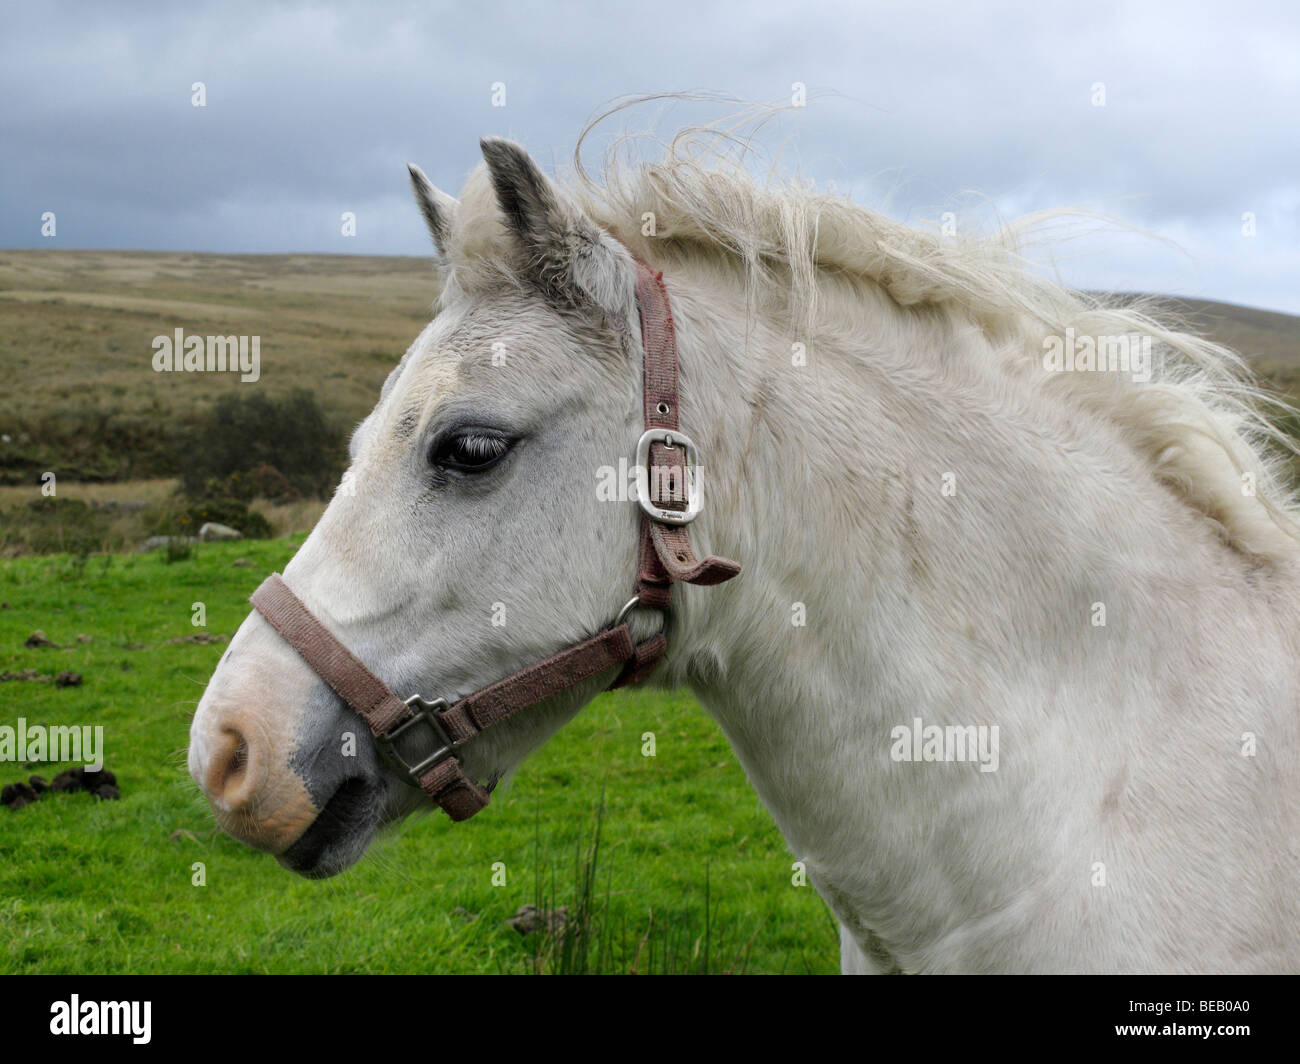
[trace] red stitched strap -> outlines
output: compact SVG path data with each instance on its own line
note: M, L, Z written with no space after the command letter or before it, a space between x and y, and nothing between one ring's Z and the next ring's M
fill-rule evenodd
M359 714L376 735L381 734L401 719L411 715L411 710L328 630L288 587L278 573L274 573L259 586L250 599L256 609L323 680Z
M656 273L638 261L637 299L644 347L643 380L643 409L645 429L679 429L678 363L674 321L661 273ZM676 581L711 586L729 580L741 571L738 563L712 554L700 560L693 550L686 525L664 525L647 516L643 515L636 592L644 606L667 610L671 603L671 582ZM672 476L649 476L648 484L654 503L662 508L680 510L686 509L686 450L655 441L650 448L650 463L653 470L676 470Z
M638 260L636 295L641 326L643 347L643 411L645 428L677 429L679 425L679 375L674 323L661 272L652 271Z
M666 637L661 633L655 635L648 640L636 646L634 655L625 665L623 670L608 689L611 690L638 683L647 677L663 658L668 648Z
M547 698L566 690L591 677L634 658L637 652L625 623L550 656L466 697L438 716L454 743L459 745L483 730Z
M671 587L672 579L660 560L650 532L653 523L643 514L639 536L637 577L634 590L641 606L666 611L671 607L672 601Z
M613 687L638 680L657 664L667 646L661 634L635 646L624 623L518 671L478 691L438 714L438 719L456 748L484 729L608 669L627 663ZM361 716L377 737L396 724L415 713L357 658L314 616L277 573L269 576L250 598L256 609L320 677ZM418 780L419 786L456 821L471 817L490 802L488 792L468 777L454 756L432 765Z
M364 721L377 737L398 722L413 715L412 710L340 642L311 612L284 582L280 574L274 573L261 584L250 598L254 607L306 662ZM455 820L467 819L486 806L490 799L486 791L467 776L455 758L450 758L435 765L418 780L420 787Z
M437 763L418 779L420 787L447 812L451 820L459 822L470 818L489 804L490 796L487 791L472 780L465 774L458 760L453 757Z
M731 579L741 572L741 566L732 560L713 555L700 559L695 555L685 526L669 526L650 521L650 534L657 556L673 580L704 586L716 585Z

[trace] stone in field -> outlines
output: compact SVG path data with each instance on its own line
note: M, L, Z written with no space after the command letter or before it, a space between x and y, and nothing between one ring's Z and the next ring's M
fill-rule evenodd
M200 527L199 534L200 540L205 542L242 539L242 533L228 526L214 522L207 522Z
M553 934L563 933L568 921L567 907L560 907L552 911L541 910L532 905L526 905L519 908L514 916L505 922L521 935L528 935L538 931L543 931Z

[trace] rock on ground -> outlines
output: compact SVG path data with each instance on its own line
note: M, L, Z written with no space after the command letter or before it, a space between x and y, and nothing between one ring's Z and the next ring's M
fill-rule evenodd
M505 922L523 936L539 931L544 931L551 934L563 933L568 921L567 907L560 907L552 911L543 910L531 905L526 905L519 908L514 916Z
M203 524L199 530L199 539L205 542L242 539L242 534L238 530L216 522L208 522Z

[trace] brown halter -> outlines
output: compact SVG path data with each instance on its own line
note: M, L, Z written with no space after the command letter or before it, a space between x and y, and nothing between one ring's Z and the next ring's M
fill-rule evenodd
M712 586L739 574L739 564L717 556L696 558L686 525L699 513L699 498L688 498L688 471L699 466L694 443L678 430L678 363L673 319L662 277L638 261L637 299L644 347L643 396L645 430L637 446L638 497L643 511L634 595L611 626L592 637L511 674L453 704L414 695L402 700L361 662L305 606L277 573L267 578L251 596L251 603L288 643L368 725L386 762L406 781L416 784L457 821L467 819L489 804L489 792L464 774L456 752L479 732L615 666L624 665L610 689L641 681L660 662L668 647L663 633L635 645L624 618L634 606L669 610L673 581Z

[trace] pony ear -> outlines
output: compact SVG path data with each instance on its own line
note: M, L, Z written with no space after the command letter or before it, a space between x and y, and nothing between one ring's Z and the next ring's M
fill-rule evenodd
M425 220L436 251L440 255L445 254L447 238L452 218L458 204L454 198L437 189L418 166L408 162L408 167L412 188L416 202Z
M617 317L635 308L635 268L630 253L585 215L542 171L522 147L505 139L492 137L480 140L481 152L506 225L522 251L522 268L548 292L572 304L591 303Z

